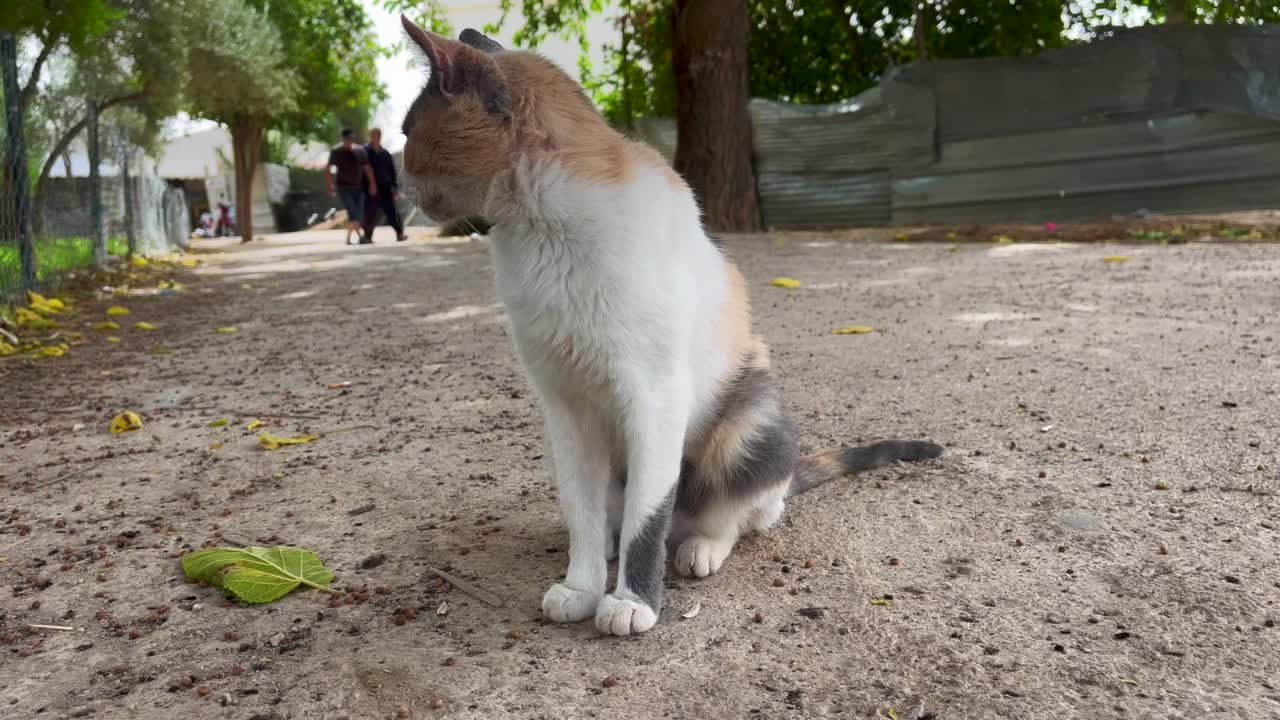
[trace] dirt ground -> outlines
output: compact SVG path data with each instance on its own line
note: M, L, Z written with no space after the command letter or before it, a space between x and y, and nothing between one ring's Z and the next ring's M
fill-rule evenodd
M660 626L636 639L600 638L589 622L564 628L540 621L540 595L565 570L566 545L534 400L511 347L484 242L420 237L396 246L387 231L376 246L345 248L331 231L279 236L245 247L209 241L180 293L83 301L73 321L89 338L60 359L0 361L0 623L0 718L35 718L351 718L544 718L1280 718L1280 245L1239 243L1031 244L866 243L804 232L726 240L750 281L759 328L772 343L785 399L809 450L892 436L933 438L949 447L941 461L885 469L825 486L791 503L782 527L742 542L718 576L701 582L671 577ZM326 594L302 590L266 607L228 603L218 589L184 583L178 556L197 547L234 542L289 543L315 549L359 601L331 608ZM264 451L244 425L254 417L277 435L354 428L304 445ZM122 330L117 345L88 329L115 302L157 330ZM502 601L498 608L437 579L428 568L440 568ZM141 413L144 429L113 437L107 422L124 408ZM871 335L831 335L834 326L873 325ZM769 286L775 275L802 280L799 290ZM74 628L30 631L30 623Z

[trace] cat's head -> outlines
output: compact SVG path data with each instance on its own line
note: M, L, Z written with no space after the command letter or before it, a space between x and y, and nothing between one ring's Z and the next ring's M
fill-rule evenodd
M445 222L461 217L481 214L486 190L494 177L510 167L517 132L513 114L513 94L507 77L495 56L505 51L501 45L472 29L465 30L457 41L426 31L402 16L404 28L429 65L429 81L409 110L402 127L407 139L404 151L404 166L410 189L419 207L434 220Z

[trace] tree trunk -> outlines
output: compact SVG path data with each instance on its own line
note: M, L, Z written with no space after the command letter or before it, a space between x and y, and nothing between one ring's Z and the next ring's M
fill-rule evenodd
M6 107L7 149L8 174L4 196L13 198L12 207L4 207L0 214L0 219L10 215L16 226L15 238L19 253L22 285L25 290L36 290L36 259L31 228L31 209L28 201L29 179L25 151L24 128L22 107L19 101L17 77L17 41L14 33L0 31L0 62Z
M1187 15L1186 0L1167 0L1166 7L1166 24L1185 24L1187 21Z
M760 229L758 200L752 161L752 138L748 107L750 96L748 56L749 24L746 0L675 0L673 15L673 67L676 83L677 146L675 167L689 183L702 208L705 224L713 231L748 232Z
M256 117L238 116L232 119L230 130L232 136L234 171L236 186L236 223L242 242L250 242L253 238L252 182L260 157L263 137L267 123L267 119Z
M925 5L924 0L917 0L914 7L913 28L913 38L917 54L917 61L928 61L927 39L925 15Z
M88 104L87 133L87 144L89 169L90 217L91 228L90 237L93 242L95 266L100 270L107 269L107 242L103 218L103 209L100 176L99 114L96 101L90 99Z

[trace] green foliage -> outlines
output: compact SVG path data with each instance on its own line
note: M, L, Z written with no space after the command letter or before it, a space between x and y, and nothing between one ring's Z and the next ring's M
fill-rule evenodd
M283 112L278 109L272 110L273 127L300 138L334 139L342 122L360 126L367 125L371 109L386 97L386 91L377 78L376 62L387 53L378 43L362 4L357 0L243 0L257 9L278 31L284 55L284 66L294 73L298 81L291 107Z
M1188 23L1221 24L1259 24L1280 22L1280 4L1272 0L1185 0L1186 19ZM1152 22L1161 23L1165 21L1168 0L1100 0L1094 4L1094 15L1099 16L1136 7L1145 9L1151 14Z
M453 35L453 29L447 18L447 12L438 0L378 0L379 5L390 12L404 14L420 26L437 33L447 36Z
M274 25L266 21L263 13L237 0L210 0L204 31L191 38L193 55L199 57L198 70L194 75L190 101L196 113L204 117L229 124L239 117L268 117L293 111L298 107L299 80L294 70L288 66L280 33Z
M35 239L37 265L37 282L40 287L47 288L56 287L62 277L70 271L91 266L94 260L93 241L86 237L68 237L62 238ZM15 243L0 243L0 301L21 291L19 253ZM127 253L127 240L123 237L109 237L108 242L108 254L121 257Z
M181 560L184 572L188 578L224 588L247 603L266 603L274 601L303 585L325 591L335 576L311 550L286 546L276 546L271 548L259 547L235 548L211 548L187 554Z
M9 30L20 36L29 33L44 41L54 41L63 37L68 38L73 48L80 52L92 47L94 40L103 34L123 16L124 12L117 4L103 0L12 0L0 14L0 29Z

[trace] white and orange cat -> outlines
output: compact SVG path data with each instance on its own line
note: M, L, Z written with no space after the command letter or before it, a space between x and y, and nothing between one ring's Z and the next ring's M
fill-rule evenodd
M678 574L701 577L718 572L742 533L769 528L781 517L785 498L842 475L894 461L938 457L943 448L924 441L889 441L800 458L793 426L780 408L765 341L753 334L744 278L702 227L697 202L685 183L653 148L626 139L608 126L575 81L535 52L509 51L471 28L456 41L429 32L403 18L405 29L429 62L430 78L404 120L404 165L419 206L436 221L479 215L494 224L490 234L498 293L511 320L516 349L541 400L570 544L568 574L546 591L541 608L548 619L566 624L594 617L598 630L620 636L652 629L659 615L669 542ZM617 587L607 592L608 561L618 556Z

